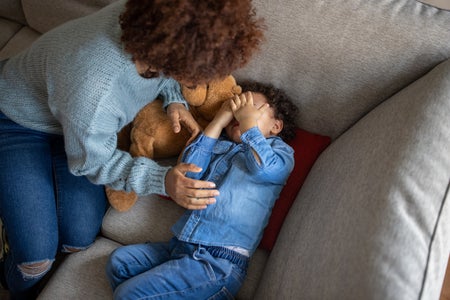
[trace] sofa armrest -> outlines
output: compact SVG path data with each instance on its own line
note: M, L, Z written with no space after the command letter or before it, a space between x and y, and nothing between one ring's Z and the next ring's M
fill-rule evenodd
M449 204L450 154L450 59L436 67L426 75L379 105L329 146L317 161L291 209L269 260L255 299L438 299L444 276L450 248L450 208Z

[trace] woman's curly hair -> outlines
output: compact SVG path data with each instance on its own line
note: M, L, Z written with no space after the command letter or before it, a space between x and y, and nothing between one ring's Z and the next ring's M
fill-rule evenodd
M247 63L252 55L259 47L263 39L263 24L261 19L257 19L250 0L128 0L125 11L120 15L120 23L122 30L121 40L124 44L125 50L131 54L133 61L139 61L149 66L154 72L153 77L160 73L180 81L187 81L193 84L205 83L213 79L223 78Z
M250 92L257 93L261 94L265 96L270 107L274 109L274 115L275 119L283 120L283 130L277 135L285 141L289 141L295 138L297 125L296 124L298 113L298 108L291 100L283 90L276 88L270 84L264 84L259 82L249 81L244 82L240 82L239 84L241 87L243 92Z

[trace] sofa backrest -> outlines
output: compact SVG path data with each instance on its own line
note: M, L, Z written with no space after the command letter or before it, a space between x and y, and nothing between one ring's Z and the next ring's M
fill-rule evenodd
M305 0L254 0L258 15L264 16L268 29L266 39L261 51L249 65L236 73L237 79L243 78L269 82L284 89L299 105L301 111L299 124L302 128L335 138L377 105L387 98L423 75L440 62L450 57L450 11L441 10L414 0L363 1L355 0L315 1Z
M23 24L26 24L26 20L25 18L20 0L1 0L0 9L0 17Z
M40 1L32 0L22 0L23 9L29 25L33 29L41 33L45 32L69 20L89 14L115 1L116 0L38 0Z

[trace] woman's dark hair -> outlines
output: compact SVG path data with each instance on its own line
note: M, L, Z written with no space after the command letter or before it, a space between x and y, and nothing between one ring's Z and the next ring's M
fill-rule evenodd
M162 73L179 81L188 81L193 84L198 84L225 77L248 62L251 56L259 47L263 39L263 29L262 20L256 18L251 0L128 0L125 11L120 15L120 23L122 30L121 39L127 52L131 53L133 61L139 61L147 65L154 71L155 75Z
M283 90L274 87L273 85L260 83L258 82L246 81L248 82L240 82L239 84L242 88L242 92L250 92L259 93L263 95L267 98L267 102L274 111L274 115L275 119L283 120L283 130L277 135L285 141L290 141L295 137L296 127L297 127L296 123L298 112L298 108L291 100Z

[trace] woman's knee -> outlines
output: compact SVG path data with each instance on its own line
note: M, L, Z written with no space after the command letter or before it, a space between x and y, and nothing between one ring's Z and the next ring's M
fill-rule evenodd
M27 262L21 263L18 265L18 269L22 275L24 279L34 279L43 277L46 273L50 270L54 260L48 259L43 260L34 262Z
M92 246L93 242L93 241L89 243L88 242L86 246L78 246L68 245L66 244L62 245L62 249L61 252L66 253L74 253L86 250L87 249L91 246Z

